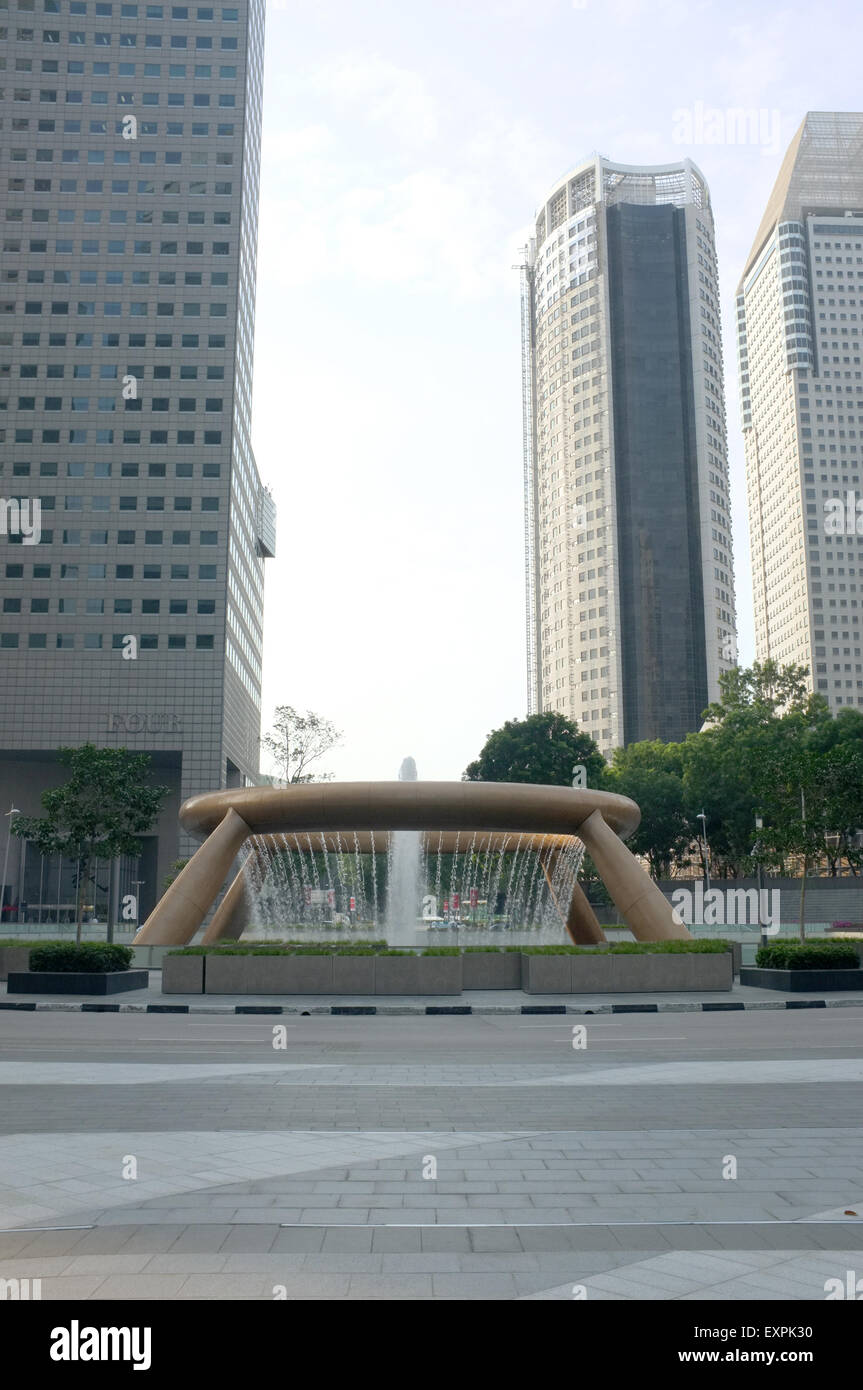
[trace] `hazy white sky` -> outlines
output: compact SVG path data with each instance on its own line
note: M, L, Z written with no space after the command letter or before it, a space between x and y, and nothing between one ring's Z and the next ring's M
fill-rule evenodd
M341 779L394 778L405 755L415 756L421 778L458 778L494 727L525 712L523 506L518 254L537 206L553 182L594 149L618 162L665 163L690 154L709 181L721 272L741 662L753 656L748 544L735 360L733 295L783 153L806 111L861 108L859 0L742 3L734 0L503 0L268 0L253 436L260 469L279 506L278 558L267 565L263 721L267 728L276 703L312 708L337 722L345 737L326 765ZM724 127L708 114L740 107L762 112L759 136L747 144L716 143ZM691 114L693 143L680 143Z

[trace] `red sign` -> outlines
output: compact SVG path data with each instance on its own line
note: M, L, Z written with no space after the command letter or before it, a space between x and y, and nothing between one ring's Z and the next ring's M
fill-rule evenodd
M452 903L454 911L458 911L460 906L460 895L455 892L452 896Z
M353 912L356 908L356 900L354 896L351 896L349 902L349 910Z
M475 909L478 905L478 888L470 888L470 907Z
M449 900L445 898L443 904L443 909L446 913L449 909Z

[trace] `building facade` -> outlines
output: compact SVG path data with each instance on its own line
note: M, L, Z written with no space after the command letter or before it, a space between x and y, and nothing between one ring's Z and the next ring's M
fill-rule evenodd
M744 270L737 296L738 349L742 419L745 441L757 659L805 665L811 688L825 696L832 707L863 706L863 578L863 504L863 411L863 113L808 113L788 149Z
M181 5L92 0L0 0L0 186L3 190L0 259L0 473L6 534L0 536L0 804L39 815L41 791L64 780L54 755L60 745L122 746L152 755L154 780L172 788L159 825L128 872L137 874L142 917L157 898L169 863L193 849L177 831L177 807L192 793L254 781L258 771L264 559L275 550L275 513L261 484L250 441L264 22L264 0ZM13 841L6 902L66 899L62 871L36 866Z
M539 209L522 268L522 307L528 676L528 712L553 709L566 714L593 736L603 752L642 739L676 740L700 726L705 706L719 695L718 675L737 661L718 282L713 221L707 184L692 161L650 168L615 164L596 155L557 183Z

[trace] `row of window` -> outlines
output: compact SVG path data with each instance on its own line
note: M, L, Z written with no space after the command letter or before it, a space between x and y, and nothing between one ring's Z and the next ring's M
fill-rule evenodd
M112 476L112 465L110 461L95 461L92 467L92 476L99 478L108 478ZM65 477L84 478L86 465L82 462L70 462L66 464ZM137 462L123 461L120 466L120 476L137 478L139 474L139 466ZM58 463L44 461L39 464L39 475L43 477L58 477ZM179 478L192 478L194 470L193 463L176 463L174 468L175 476ZM201 475L205 478L219 478L222 467L217 463L203 463ZM166 463L152 463L148 464L148 476L152 478L166 478ZM12 475L18 477L30 475L30 461L15 461L12 466ZM0 474L4 471L0 465Z
M157 136L159 132L158 122L140 120L138 124L138 136ZM16 116L11 119L11 129L13 133L30 131L31 122L29 118ZM57 121L51 118L40 118L36 124L37 133L54 133L57 129ZM90 121L88 128L90 134L108 134L109 123L105 118ZM63 133L80 134L84 130L81 119L66 119L63 123ZM185 132L185 123L168 121L165 132L168 137L182 137ZM208 122L192 123L190 130L193 137L210 137L210 127ZM233 136L235 132L234 122L218 123L216 130L217 136ZM121 137L128 121L128 117L113 122L113 133Z
M105 531L89 531L89 543L82 540L83 532L79 529L67 529L57 534L57 540L62 536L63 545L77 545L88 544L107 545L109 533ZM131 530L119 530L116 534L116 544L121 546L140 544L139 532ZM162 530L148 530L143 533L143 544L148 545L162 545L167 543L164 538L165 534ZM192 544L192 532L187 530L176 530L171 533L171 544L186 546ZM198 535L198 543L202 546L216 546L219 542L218 531L200 531ZM40 535L39 544L46 545L55 543L55 534L53 530L42 528ZM11 535L7 537L9 544L24 544L21 536Z
M56 223L63 224L74 223L77 219L77 208L56 208ZM162 209L160 217L161 224L180 226L180 215L178 210ZM231 212L212 211L209 218L212 225L231 226ZM136 225L154 225L154 215L152 210L137 209L134 220ZM197 212L193 210L186 212L185 225L204 226L207 219L203 211ZM32 209L30 219L34 223L47 223L51 221L50 209ZM25 209L21 208L5 208L5 222L23 222ZM101 222L101 210L92 210L99 215L88 215L89 211L85 209L82 221L87 224L97 224ZM99 250L98 243L86 244L81 248L95 254ZM72 252L71 244L61 247L58 242L58 248L66 252ZM125 225L125 217L121 219L110 219Z
M117 77L132 77L137 76L161 78L163 65L159 63L149 63L138 65L134 63L118 63L116 71ZM191 76L208 79L213 77L213 64L194 64L190 72L187 64L168 64L166 75L170 78ZM95 61L91 65L92 75L100 77L111 77L111 63ZM58 60L41 60L40 73L60 76L60 65ZM65 65L65 74L74 76L85 74L85 62L70 60ZM236 64L219 64L218 74L221 79L236 79L238 71ZM30 73L34 71L32 59L16 58L14 68L15 73ZM7 66L5 58L0 58L0 71L6 71Z
M171 580L190 580L192 567L184 563L174 563L169 567L158 564L144 564L138 578L148 581L161 581L168 576L168 568ZM97 580L107 578L106 566L102 563L83 565L63 563L59 567L59 578L65 581L82 579ZM130 564L117 564L114 570L114 579L118 581L131 581L136 578L135 566ZM198 564L197 569L197 581L202 582L215 581L217 577L217 566L213 564ZM58 575L52 575L52 565L48 563L35 563L32 567L32 579L37 580L50 580ZM6 564L6 578L24 578L24 566L20 564ZM163 576L163 567L166 572Z
M201 241L186 241L184 252L179 249L180 244L176 241L163 241L158 244L158 255L205 255L205 244ZM229 256L229 242L212 242L208 253L213 256ZM2 247L4 253L17 253L22 251L22 240L13 238L4 240ZM28 249L31 254L46 254L48 250L47 240L30 240ZM133 254L152 254L154 244L149 241L133 242ZM56 254L74 254L74 244L70 241L58 241L53 244ZM126 242L107 241L107 254L126 254ZM145 280L136 278L150 273L133 270L131 283L149 283L149 279ZM83 252L84 242L79 244L80 254L98 254L99 242L95 243L97 251ZM18 272L10 270L4 274L4 278L17 276ZM226 284L227 280L217 280L213 271L211 282ZM56 276L69 273L64 271L55 271L54 282L59 283ZM28 270L28 283L32 276L40 272ZM187 279L185 283L194 283Z
M151 305L146 301L133 301L125 306L119 301L105 301L97 308L96 301L77 301L73 312L80 316L96 316L97 312L103 316L147 316ZM155 303L155 317L174 317L176 308L182 308L182 317L202 317L202 309L207 309L210 317L227 318L228 306L223 302L203 305L199 302L187 302L177 306L172 300ZM70 301L51 301L50 308L43 306L43 301L24 301L23 311L25 316L40 316L43 312L58 315L65 315L70 313ZM13 313L19 311L15 301L9 301L11 308L0 302L0 313Z
M114 429L98 429L94 431L75 429L65 432L65 438L62 442L59 430L42 430L37 441L35 430L17 427L13 432L13 441L17 444L30 444L38 442L45 444L59 444L65 442L76 447L92 444L103 446L118 443L137 445L144 443L141 430L123 431L122 440L116 438ZM172 441L179 446L193 446L199 443L206 445L220 445L222 441L222 431L205 430L200 440L196 431L178 430L174 440L169 442L168 431L150 430L147 443L157 446L167 446ZM6 433L0 430L0 443Z
M87 158L82 162L82 151L75 149L59 150L61 164L77 164L83 162L94 165L103 165L109 162L126 166L132 164L132 151L123 149L109 151L92 149L83 152ZM206 166L209 161L209 150L187 152L190 164L195 167ZM50 148L36 148L34 162L45 163L54 163L55 151ZM137 163L143 165L155 165L157 161L157 150L140 150L138 154ZM183 164L183 150L163 151L165 165L179 165ZM233 165L233 153L217 151L214 164L225 167ZM15 147L10 152L10 162L27 162L28 149ZM108 153L112 153L112 160L108 160Z
M71 90L60 94L57 89L39 89L38 94L38 104L58 104L61 94L67 104L84 104L84 90ZM92 90L87 93L89 106L109 106L109 94L107 90ZM37 93L24 88L14 88L11 92L11 100L16 103L26 103L36 100ZM186 92L167 92L164 104L172 108L186 107ZM133 91L118 91L113 103L119 106L135 106L138 99ZM220 93L213 104L223 109L231 109L237 106L236 93ZM189 105L195 108L209 108L212 100L210 93L192 93ZM158 92L142 92L140 99L142 106L156 107L162 104L162 95ZM7 100L7 90L0 87L0 100Z
M159 192L167 196L179 195L185 191L190 196L232 196L232 182L215 182L211 187L203 180L190 181L184 190L179 180L164 182ZM152 194L156 192L155 185L152 180L139 180L136 189L132 190L130 180L112 180L109 192L115 193L127 193L134 191L140 194ZM59 179L56 190L62 193L79 193L78 179ZM88 193L102 193L106 191L103 180L86 180L81 191ZM33 191L39 193L52 191L52 179L34 179ZM7 192L26 192L24 179L8 179Z
M96 373L94 365L89 363L76 363L71 368L70 375L77 380L90 380ZM102 380L117 380L120 369L114 364L98 364L98 378ZM176 371L180 380L198 380L199 367L183 363ZM154 365L150 371L154 380L170 380L174 369L166 365ZM65 364L48 363L45 368L45 376L49 379L64 379ZM20 364L18 371L21 379L36 378L39 374L38 364ZM205 370L207 380L224 381L224 367L219 365L208 365ZM145 377L147 368L140 364L126 366L125 374L139 380ZM12 370L11 364L0 361L0 379L9 378Z
M91 397L72 397L67 404L62 397L45 396L39 407L40 411L52 412L68 409L74 412L88 412L91 407ZM95 397L95 409L102 413L114 412L118 404L116 396ZM196 413L201 403L195 398L186 398L180 397L173 407L181 413ZM36 397L18 396L16 408L20 411L33 411L37 410ZM170 398L152 398L148 407L155 412L168 412L171 408ZM208 413L220 413L223 409L223 398L204 398L204 410ZM140 411L144 403L141 399L120 402L127 410ZM7 401L0 397L0 412L7 409Z
M84 650L102 650L106 647L102 633L83 634L82 646ZM48 635L43 633L28 633L27 638L27 648L31 650L48 649ZM185 634L168 634L164 644L168 650L186 650L187 639ZM159 636L155 634L142 634L137 640L139 650L154 650L160 646ZM76 649L76 634L57 634L54 640L57 649ZM0 649L19 649L19 633L0 633ZM214 650L214 638L212 634L197 634L195 638L195 650ZM127 634L112 634L111 648L116 650L128 647Z
M78 602L77 598L59 598L58 603L58 613L65 616L78 616ZM188 615L190 602L185 599L170 599L165 611L174 616ZM105 614L105 598L86 598L83 611L88 615ZM160 615L162 601L158 599L141 599L140 604L140 613L150 615ZM29 612L36 614L49 614L50 599L44 598L31 598ZM23 600L19 598L4 598L2 610L5 614L21 614ZM132 615L132 598L114 598L113 613ZM215 615L215 599L197 599L197 611L198 615Z
M77 332L74 336L74 347L95 347L94 334ZM120 348L119 333L102 333L100 336L102 348ZM186 348L197 348L202 345L198 334L182 334L179 346ZM41 335L37 332L23 332L21 342L24 347L39 347ZM157 348L172 348L174 343L172 334L156 334L152 345ZM208 335L206 346L211 349L226 348L225 334ZM128 346L134 348L144 348L148 346L146 334L129 334L128 339ZM48 347L65 347L67 343L67 333L52 333L48 337ZM12 333L0 333L0 346L12 346Z
M167 18L169 14L172 20L188 20L192 15L191 7L168 7L161 5L140 5L133 3L124 3L117 6L99 0L92 6L92 12L98 17L112 17L116 10L121 17ZM218 10L214 7L196 7L193 17L199 21L212 22L218 13L224 22L238 22L239 12L237 7L222 8ZM88 14L89 8L85 0L71 0L67 7L69 14L80 16ZM60 14L64 8L60 0L42 0L41 13ZM14 7L18 12L36 12L35 0L16 0ZM12 8L8 0L0 0L0 11Z
M120 511L137 511L139 501L146 504L143 510L155 512L162 512L168 509L164 495L140 497L136 495L120 495L116 509ZM66 496L62 499L62 505L59 509L67 511L84 511L85 499L82 495ZM176 496L166 500L173 503L173 511L192 512L192 496ZM220 510L220 498L216 496L206 496L199 499L201 512L216 512ZM92 510L107 511L112 509L111 498L106 495L89 498ZM43 511L57 510L58 499L51 495L42 495L38 500Z

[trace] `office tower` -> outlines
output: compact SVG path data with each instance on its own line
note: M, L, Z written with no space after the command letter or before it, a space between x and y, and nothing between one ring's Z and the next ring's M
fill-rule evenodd
M707 185L692 161L652 168L618 165L596 155L557 182L539 209L522 268L522 313L529 711L560 710L591 734L604 752L643 739L677 740L700 726L703 710L718 694L718 675L736 660L733 570L729 511L720 319L713 222Z
M863 544L863 466L863 334L863 113L807 113L788 150L744 269L737 296L739 369L746 461L757 658L807 666L810 687L825 696L832 707L863 706L863 668L861 619Z
M142 916L158 895L166 868L194 845L176 832L180 801L196 792L255 779L258 767L264 558L274 552L275 514L251 453L250 428L264 19L264 1L182 5L60 0L0 0L0 185L4 193L0 265L0 478L10 532L19 524L11 499L41 504L41 536L0 536L3 610L0 616L0 805L39 815L41 790L65 779L54 754L59 745L123 746L152 755L155 780L172 788L156 836L144 839L140 863L125 867L139 882ZM69 899L68 879L13 844L6 901Z

